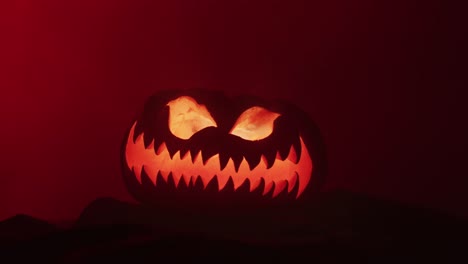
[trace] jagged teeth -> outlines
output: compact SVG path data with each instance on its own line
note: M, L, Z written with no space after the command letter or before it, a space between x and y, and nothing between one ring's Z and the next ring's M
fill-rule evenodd
M294 145L291 145L289 151L288 155L286 158L282 158L280 152L278 151L273 155L275 155L273 159L272 156L270 159L266 157L266 156L262 154L260 158L260 163L262 162L266 164L268 169L276 165L274 164L279 161L283 161L287 160L293 163L293 164L297 164L299 162L297 153L295 148ZM268 160L272 159L271 160L271 161Z
M297 173L297 171L294 176L289 180L288 185L288 193L289 193L293 190L297 183L298 178Z
M273 198L279 195L285 188L288 184L286 180L281 180L283 181L279 181L275 183L275 188L273 194Z
M294 164L298 163L297 153L293 145L291 145L289 153L287 159L287 160L291 161Z
M270 192L270 191L273 187L274 183L273 181L270 182L265 185L265 188L262 194L263 195L265 195Z
M177 188L183 180L187 186L191 181L194 185L199 175L205 189L216 176L218 184L218 190L223 190L231 178L235 191L249 179L251 192L259 188L262 181L264 182L262 193L266 195L271 192L273 197L277 196L287 189L287 193L291 193L298 185L296 198L303 192L309 181L312 169L312 165L309 154L301 137L300 140L302 152L300 161L293 145L291 145L288 156L283 160L280 156L279 152L276 153L276 158L272 164L268 164L268 159L263 155L260 156L260 160L254 169L250 168L248 161L244 157L240 162L236 162L230 157L224 167L221 166L220 155L218 154L213 155L204 162L201 150L196 155L192 155L191 151L186 151L183 155L179 150L171 157L164 141L155 149L153 139L146 148L141 133L133 143L133 126L127 143L126 156L127 164L134 173L137 180L141 183L141 176L143 171L149 178L154 185L156 185L158 172L167 183L169 174L171 174Z
M219 191L221 191L226 187L227 183L231 177L230 176L228 177L217 177L218 183L218 187Z
M250 192L252 192L259 187L262 181L262 178L259 178L257 179L249 181L251 182L250 187Z
M156 151L156 155L160 155L162 153L166 151L168 151L165 143L163 141L163 144L162 142Z
M146 148L149 149L154 149L154 138Z
M189 187L190 182L192 181L192 177L191 175L187 175L183 174L182 177L181 181L184 181L187 187L188 185ZM180 185L180 182L179 183Z
M170 172L165 170L160 170L159 172L164 180L167 182L168 180L168 176Z
M195 166L195 164L199 165L203 165L202 154L201 155L201 150L192 158L192 162Z
M142 168L148 176L151 181L155 186L156 184L156 180L158 172L159 171L155 170L153 166L143 166ZM141 175L140 178L141 180Z

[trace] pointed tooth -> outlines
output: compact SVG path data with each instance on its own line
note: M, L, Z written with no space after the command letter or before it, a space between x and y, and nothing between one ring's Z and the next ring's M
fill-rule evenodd
M180 161L181 157L180 151L176 151L173 156L174 157L171 157L171 159L174 158L175 159L179 159Z
M193 182L193 188L196 190L203 190L205 187L202 179L201 176L199 176L191 178L196 180L194 181Z
M180 185L182 181L184 182L186 186L190 186L189 185L191 181L192 176L187 174L186 176L186 174L182 174L182 176L179 182Z
M296 163L299 162L301 155L302 150L301 145L301 140L302 140L299 135L293 140L292 146L293 145L296 155Z
M218 184L216 175L213 175L213 176L206 186L204 187L204 191L207 193L217 193L218 191Z
M305 188L306 187L301 178L301 175L298 174L297 181L298 189L296 197L296 199L299 197Z
M204 175L199 177L201 178L203 185L203 189L207 189L206 188L211 180L213 179L214 175Z
M191 161L192 160L191 153L190 151L187 151L185 155L182 159L184 160L188 160Z
M280 194L286 187L287 186L287 182L286 180L282 180L280 181L275 183L275 188L273 194L273 198Z
M224 169L224 173L230 173L235 170L234 163L233 159L231 158L230 157L227 163L227 164ZM229 174L228 176L230 176Z
M178 151L179 153L179 150L174 148L175 147L171 147L171 145L167 145L166 143L167 150L169 154L169 156L172 160L173 158Z
M141 180L141 173L143 168L139 166L134 166L132 169L132 171L135 176L135 177L140 184L142 183Z
M241 156L239 157L232 157L232 159L234 163L234 168L236 173L240 171L239 170L241 164L243 160L243 157Z
M239 192L241 193L245 193L249 192L250 181L247 179L245 179L241 185L236 189L234 190Z
M274 164L276 158L276 154L277 154L275 150L267 150L263 155L266 161L267 169L270 169Z
M178 188L181 183L184 182L185 182L183 176L184 176L182 173L178 179L176 178L174 178L176 188Z
M259 178L250 182L250 192L253 192L260 184L262 180L263 179Z
M232 158L229 158L229 159L223 171L220 171L220 172L216 174L219 190L220 191L224 188L225 188L226 183L228 182L231 175L234 171L234 162Z
M263 177L260 177L260 184L259 182L258 187L251 192L254 193L262 195L265 188L265 181Z
M234 189L235 190L237 190L245 181L247 179L242 176L238 175L234 177L231 177L233 181Z
M192 189L193 187L193 180L194 182L193 178L196 176L191 176L189 180L189 181L186 182L186 185L188 189Z
M302 151L301 155L306 158L304 158L300 159L300 164L298 174L298 192L296 198L300 196L307 186L308 185L311 178L311 175L313 167L311 159L307 149L301 137L301 147Z
M167 182L167 187L170 189L174 190L176 187L176 186L173 173L171 172L168 177Z
M223 190L223 192L227 193L231 193L234 192L234 186L233 182L232 177L229 177L229 179Z
M274 183L272 180L270 183L269 181L269 183L265 185L265 188L262 195L264 195L268 194L273 187Z
M201 156L202 156L203 163L205 166L208 162L213 156L217 154L217 153L209 151L203 151Z
M277 160L283 160L281 156L279 151L277 151L275 158Z
M141 136L142 136L143 130L143 126L139 122L135 122L135 123L131 130L131 135L129 135L133 137L133 143L136 143L137 139Z
M288 185L288 193L290 193L296 185L297 183L298 177L297 172L295 172L293 177L289 180Z
M152 138L151 134L147 133L143 135L143 140L145 148L149 148L148 147L153 140L153 136Z
M167 148L165 142L164 142L160 144L156 151L156 155L161 155L161 153L164 153L162 152L167 151Z
M161 173L161 171L159 171L157 175L156 182L156 186L158 186L158 188L163 188L163 189L165 188L167 184L167 180L164 179Z
M128 133L127 144L129 144L130 143L135 144L136 137L135 136L135 130L136 122L135 122L130 129Z
M215 154L206 161L205 165L207 168L214 169L217 171L219 170L220 163L219 160L219 154ZM209 175L209 177L212 177L212 175Z
M242 171L240 172L249 171L249 165L246 159L244 158L243 158L240 164L239 169L240 170Z
M230 158L229 155L225 154L226 153L221 152L219 156L220 162L220 169L221 171L225 169L226 165L227 165Z
M164 180L167 182L168 180L168 176L170 172L169 171L165 171L161 170L159 172Z
M201 150L197 152L199 153L192 153L192 163L194 164L199 163L203 164L201 151Z
M192 149L189 150L189 151L191 155L192 160L191 160L193 164L195 160L195 159L198 155L199 154L201 155L200 151L197 152L196 150Z
M145 169L144 171L144 167L142 167L141 174L141 184L143 185L147 183L148 182L152 182L148 175L147 176Z
M180 180L182 177L182 173L177 172L177 170L173 172L172 173L172 177L176 188L179 184Z
M180 154L180 160L183 160L190 156L190 151L188 151L188 149L186 150L181 150L179 154Z
M149 145L144 148L149 149L154 149L154 139L152 140L151 141Z
M235 190L241 186L244 182L245 181L247 176L250 174L249 167L249 166L245 158L243 158L239 166L238 171L239 173L234 175L230 175L232 176L234 186L234 190Z
M288 156L290 149L290 148L289 144L280 144L279 149L279 151L278 149L281 159L282 160L284 161Z
M229 180L230 176L217 176L218 184L218 190L221 191L225 188L227 183Z
M198 175L196 176L191 177L191 180L192 186L195 186L195 184L199 176Z
M256 153L251 153L253 154L248 154L243 157L247 160L249 167L249 168L251 171L255 169L259 163L261 158L261 156L260 155Z
M146 165L148 166L143 166L143 169L148 177L153 183L155 186L156 184L156 179L158 171L158 169L153 166L152 166Z
M153 142L153 147L155 155L156 154L158 154L158 150L161 145L162 143L163 145L163 141L157 138L155 138Z
M291 145L288 157L286 158L289 160L293 163L296 164L298 162L297 155L297 154L293 145Z
M263 155L261 155L261 162L265 163L264 164L264 166L267 170L269 168L268 163L269 162L267 158Z
M176 187L181 190L187 190L188 188L188 182L190 181L186 181L185 177L186 177L183 173L182 176L179 182L179 183Z
M143 136L145 135L141 134L136 136L135 137L135 143L133 144L141 144L140 142L144 141L143 140ZM143 144L144 146L144 143Z
M310 178L307 176L303 176L300 174L299 173L298 182L298 192L296 198L298 198L303 192L307 186Z

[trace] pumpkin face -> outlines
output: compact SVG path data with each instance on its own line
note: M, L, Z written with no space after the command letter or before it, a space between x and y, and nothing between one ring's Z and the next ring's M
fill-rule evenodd
M229 98L218 92L198 90L168 91L152 96L147 102L143 112L133 123L124 140L122 157L125 181L131 193L139 200L151 203L193 201L201 198L213 202L242 201L246 202L282 200L293 201L316 189L320 183L320 171L324 165L323 147L317 128L303 112L288 104L276 102L268 102L255 97Z

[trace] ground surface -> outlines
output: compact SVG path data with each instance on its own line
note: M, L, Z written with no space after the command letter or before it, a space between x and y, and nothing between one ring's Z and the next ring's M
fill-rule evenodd
M9 259L28 259L64 263L124 261L156 263L160 260L196 260L240 262L282 262L287 263L293 259L305 259L312 263L348 262L401 263L438 260L447 263L460 263L465 256L468 243L468 222L464 219L426 209L409 207L404 205L343 192L334 192L322 195L301 211L277 212L273 210L238 213L205 212L201 214L129 204L110 198L101 198L90 204L70 227L63 227L24 215L18 215L0 223L0 252Z

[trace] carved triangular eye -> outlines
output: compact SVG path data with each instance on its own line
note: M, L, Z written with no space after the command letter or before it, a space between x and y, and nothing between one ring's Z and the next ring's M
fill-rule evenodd
M201 130L207 127L217 127L217 125L210 113L207 109L205 105L198 104L196 100L191 97L187 96L182 96L178 98L171 101L167 104L170 110L168 124L169 129L172 134L177 137L183 139L189 139L192 135Z
M274 125L274 121L281 115L270 111L264 108L258 106L254 106L244 111L238 118L230 132L232 134L240 137L246 140L254 141L263 139L269 136L273 131Z

